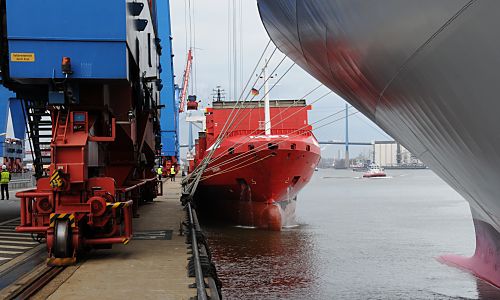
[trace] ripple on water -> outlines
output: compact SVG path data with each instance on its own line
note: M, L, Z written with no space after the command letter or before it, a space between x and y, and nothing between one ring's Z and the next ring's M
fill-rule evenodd
M297 206L297 216L300 221L299 226L276 232L228 226L203 224L223 286L224 299L500 299L499 290L462 271L439 263L435 258L445 253L472 254L474 250L474 235L468 204L455 192L429 170L387 170L392 180L361 180L353 178L351 171L339 170L319 170L311 182L299 195Z

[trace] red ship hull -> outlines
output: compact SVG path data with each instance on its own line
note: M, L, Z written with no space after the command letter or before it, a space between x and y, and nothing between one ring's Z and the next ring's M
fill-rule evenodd
M279 231L282 227L294 224L296 195L309 181L320 158L319 148L313 137L308 137L290 138L280 144L281 148L274 150L265 150L229 163L219 170L211 167L230 160L241 153L228 154L222 156L208 167L209 171L205 175L206 179L201 182L198 191L198 204L203 212L210 212L211 215L228 220L235 224ZM245 161L245 166L240 169L238 165ZM289 144L295 144L296 149L292 150ZM308 145L310 150L305 150Z
M282 100L273 102L271 109L271 116L281 116L281 122L277 122L270 135L265 135L263 130L255 129L262 118L263 111L258 102L252 103L256 107L243 109L241 122L233 128L212 155L212 160L206 168L204 172L195 195L198 211L201 215L229 221L234 224L265 229L278 230L285 226L294 224L296 197L300 190L309 182L320 159L320 148L307 121L307 111L311 108L302 100L285 102ZM207 130L201 134L196 144L196 156L193 161L196 167L212 149L215 142L221 131L221 127L230 116L232 106L226 102L214 102L214 106L206 114L206 122ZM292 113L294 118L285 118Z
M366 178L383 177L384 177L388 176L384 173L367 173L363 174L363 177Z

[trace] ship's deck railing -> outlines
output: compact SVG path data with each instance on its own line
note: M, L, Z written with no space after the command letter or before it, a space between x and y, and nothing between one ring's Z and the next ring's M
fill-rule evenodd
M253 109L258 107L263 108L264 106L264 101L253 100L246 100L243 107L239 107L241 103L240 101L215 101L211 104L213 109L231 109L237 107L243 110L249 109ZM271 108L280 108L287 109L291 107L296 107L301 108L306 106L306 100L302 99L278 99L274 100L270 100L269 103Z
M285 129L272 129L271 131L271 135L281 135L302 136L312 136L312 132L309 130L286 129ZM227 137L238 136L254 136L265 135L265 131L263 130L235 130L227 133Z

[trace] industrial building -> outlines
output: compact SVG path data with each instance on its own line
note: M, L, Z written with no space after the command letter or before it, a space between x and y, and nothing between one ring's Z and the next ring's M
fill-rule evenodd
M402 145L395 141L375 141L373 144L373 161L378 164L382 167L387 168L414 167L425 167L425 165L414 155Z

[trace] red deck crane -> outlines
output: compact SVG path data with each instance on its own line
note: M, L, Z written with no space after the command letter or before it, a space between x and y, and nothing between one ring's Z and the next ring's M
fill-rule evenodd
M187 57L187 61L186 66L184 73L183 82L181 93L180 102L179 112L181 113L184 112L184 109L186 105L187 92L190 74L191 72L192 63L193 59L192 53L192 49L189 49Z

